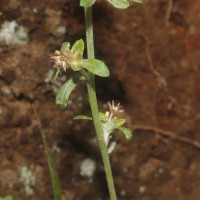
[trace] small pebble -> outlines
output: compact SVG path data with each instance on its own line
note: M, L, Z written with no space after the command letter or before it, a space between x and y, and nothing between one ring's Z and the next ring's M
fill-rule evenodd
M142 193L144 193L146 189L145 186L140 186L139 188L139 192Z
M80 175L84 177L91 178L93 177L91 176L93 176L96 169L96 165L95 161L91 160L93 159L88 158L84 160L83 160L80 167Z
M161 174L165 171L161 168L159 168L158 172Z
M121 190L120 193L121 196L126 196L126 191L125 190Z

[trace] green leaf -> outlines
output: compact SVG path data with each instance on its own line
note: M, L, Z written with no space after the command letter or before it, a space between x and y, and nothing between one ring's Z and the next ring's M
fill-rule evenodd
M45 133L43 132L42 125L40 120L36 109L34 105L35 104L32 104L33 110L38 123L38 127L40 135L41 135L42 141L44 145L44 148L47 159L47 161L50 173L52 183L54 198L54 200L61 200L62 196L61 192L61 188L59 179L57 173L52 157L51 152L50 152L48 144Z
M134 2L143 4L143 1L141 0L133 0Z
M83 115L78 115L74 117L74 120L93 120L92 117L90 117Z
M102 61L95 59L88 59L84 62L83 67L83 68L87 69L87 70L96 75L103 77L108 77L110 75L109 71L107 67Z
M59 68L54 76L54 80L57 81L58 75L62 73L60 71Z
M70 66L73 71L76 72L81 70L81 68L78 64L77 66L77 63L71 63L71 65Z
M115 7L120 9L124 9L128 8L131 4L131 2L142 3L143 5L143 1L141 0L106 0L109 2Z
M80 2L80 6L84 7L88 7L92 6L95 2L97 0L81 0Z
M64 42L63 44L62 42L61 49L60 51L64 54L66 55L66 49L70 47L70 43L66 42Z
M125 124L126 120L123 118L119 119L115 122L115 128L118 128Z
M71 51L73 52L71 53L77 52L81 54L82 55L84 51L85 45L84 47L84 42L81 38L80 40L77 40L72 47Z
M13 197L10 195L8 195L6 196L2 197L4 198L0 198L0 200L13 200Z
M62 108L66 108L67 104L68 104L68 100L71 93L77 84L79 80L80 76L80 74L76 74L73 78L71 78L62 86L60 88L57 93L56 98L56 104Z
M43 129L40 129L41 137L42 135L42 140L44 145L46 157L47 157L48 165L48 166L50 173L53 189L54 196L54 200L61 200L61 188L59 179L57 173L52 157L51 153L49 149L48 143L45 135L42 130Z
M115 7L121 9L125 9L129 7L130 5L130 4L129 0L106 0L113 5Z
M108 118L104 113L100 112L99 111L99 116L101 120L101 121L105 122L109 119Z
M123 127L119 127L116 129L118 129L124 133L126 139L129 140L132 138L132 134L131 130Z

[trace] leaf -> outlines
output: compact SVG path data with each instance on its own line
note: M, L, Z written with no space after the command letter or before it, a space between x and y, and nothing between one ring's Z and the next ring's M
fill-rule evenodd
M56 104L62 108L66 108L67 104L68 104L68 100L71 93L77 84L79 80L80 76L80 74L76 74L73 78L71 78L62 86L60 88L57 93L56 98Z
M113 5L115 7L121 9L125 9L129 7L130 5L130 4L129 0L106 0Z
M3 196L5 197L1 198L0 199L5 200L13 200L13 197L10 195L6 195L8 196Z
M38 114L34 105L33 103L32 107L33 106L34 113L37 120L38 124L39 131L43 142L44 146L45 153L47 158L48 166L50 173L52 183L54 198L54 200L61 200L61 196L62 196L61 192L61 188L59 179L57 173L52 157L51 152L50 152L48 144L45 133L43 131L42 127Z
M84 42L81 38L80 40L77 40L72 47L71 51L73 52L71 53L77 52L81 54L82 55L84 51L85 45L84 47Z
M54 76L54 80L57 81L58 75L62 73L60 71L59 68Z
M109 119L108 118L104 113L100 112L99 111L99 116L101 120L101 121L105 122Z
M115 7L121 9L125 9L129 7L130 6L132 1L138 3L142 3L143 5L143 1L141 0L106 0L109 2Z
M71 65L70 66L73 71L76 72L81 70L81 67L76 63L71 63Z
M92 117L90 117L83 115L78 115L74 117L74 120L93 120Z
M61 200L61 188L59 179L57 173L52 157L50 152L46 138L44 134L42 134L41 133L43 142L45 149L45 153L47 158L49 170L50 172L51 178L53 189L54 196L54 200Z
M134 2L143 4L143 0L133 0Z
M66 42L64 42L63 44L62 42L61 49L60 51L64 54L66 55L66 49L70 47L70 43Z
M116 129L118 129L124 133L126 139L129 140L132 138L132 134L131 130L124 127L119 127Z
M122 126L126 121L124 118L120 118L122 119L118 119L115 123L115 128L118 128Z
M95 2L97 0L81 0L80 2L80 6L84 7L88 7L92 6Z
M84 62L83 67L83 68L87 69L87 70L96 75L103 77L108 77L110 75L109 71L107 67L102 61L95 59L88 59Z

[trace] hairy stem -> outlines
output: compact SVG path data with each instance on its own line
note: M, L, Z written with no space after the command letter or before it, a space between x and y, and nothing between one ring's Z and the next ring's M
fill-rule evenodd
M114 184L113 179L111 167L109 157L107 150L106 143L105 145L99 114L97 102L97 100L95 88L95 77L96 76L91 73L89 73L89 81L87 85L88 91L89 100L93 119L95 128L99 143L101 153L103 161L106 177L107 182L111 200L117 200ZM85 8L85 13L86 31L87 47L88 59L93 59L94 57L94 43L93 34L92 13L92 7L89 7Z

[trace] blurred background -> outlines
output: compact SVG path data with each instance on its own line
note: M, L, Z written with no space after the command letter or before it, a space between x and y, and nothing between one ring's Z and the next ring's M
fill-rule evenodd
M174 0L145 0L143 5L135 4L127 10L118 10L114 8L104 0L97 0L94 9L94 25L96 57L104 61L109 67L111 74L110 78L97 79L97 93L99 101L100 110L106 112L106 104L110 99L123 104L128 125L133 131L133 139L128 143L120 133L116 133L117 147L110 156L117 193L119 200L200 200L200 149L195 142L200 141L200 101L200 1ZM55 105L55 97L57 89L70 77L68 73L57 81L52 80L55 71L49 58L55 50L60 48L62 42L67 41L72 43L81 38L85 39L84 14L78 0L57 0L53 1L43 0L0 0L0 197L11 194L15 200L46 200L53 199L52 190L48 168L41 139L31 105L33 102L37 109L52 152L62 185L63 193L63 200L109 200L103 167L93 126L91 122L83 121L73 121L74 116L80 114L90 115L90 110L87 98L86 86L81 83L71 95L70 103L67 109L62 110Z

